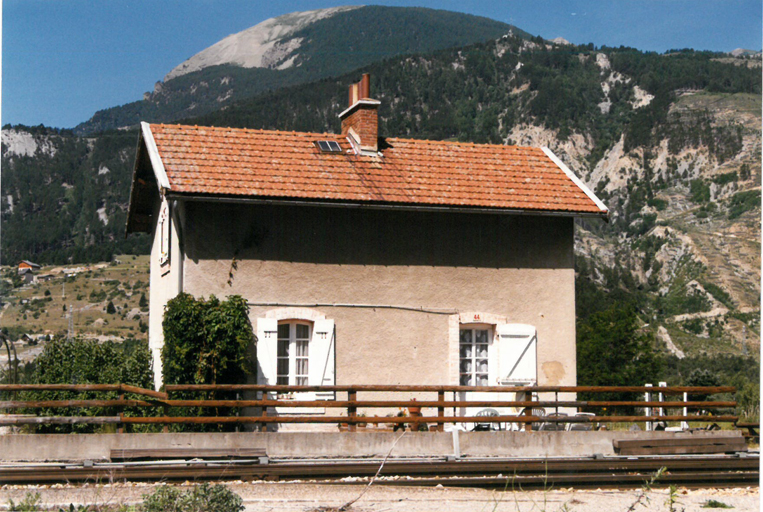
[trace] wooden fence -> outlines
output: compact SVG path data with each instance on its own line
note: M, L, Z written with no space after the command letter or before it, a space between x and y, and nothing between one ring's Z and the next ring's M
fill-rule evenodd
M118 399L12 400L0 401L0 410L24 412L47 408L77 409L90 407L125 408L145 408L157 414L139 416L119 414L111 416L78 416L0 415L0 425L71 424L116 424L120 433L124 425L141 424L177 424L254 424L263 427L269 424L334 424L356 432L358 425L407 426L415 430L423 428L442 431L447 424L531 430L541 424L553 426L560 425L654 422L690 422L735 423L739 417L727 413L736 407L736 401L687 400L687 393L693 397L735 392L735 387L638 386L624 387L602 386L481 386L372 385L320 386L246 385L167 385L163 393L121 384L59 384L53 385L0 385L0 392L39 391L118 392ZM682 399L647 400L580 400L576 398L581 393L588 395L622 393L636 394L659 393L665 397L681 396ZM181 411L187 408L228 409L229 415L202 416L170 415L171 410ZM244 399L187 399L188 394L223 392L248 397ZM648 415L616 414L624 408L628 410L643 409ZM127 392L141 398L124 398ZM573 399L560 399L560 393ZM491 393L491 399L483 398L486 393ZM184 395L183 399L173 398L178 394ZM383 399L374 398L382 393ZM304 414L306 409L314 414Z

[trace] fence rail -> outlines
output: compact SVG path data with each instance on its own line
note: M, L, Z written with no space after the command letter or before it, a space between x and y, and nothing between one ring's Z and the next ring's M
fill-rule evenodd
M571 428L575 425L601 425L611 423L632 423L677 422L687 426L688 422L735 423L739 417L728 413L737 403L729 400L700 400L695 397L735 392L735 388L728 386L702 387L674 386L498 386L352 385L328 386L238 385L167 385L162 392L121 384L68 384L42 385L22 384L18 385L0 385L0 392L37 391L92 392L118 392L119 399L58 399L44 400L20 399L0 401L0 410L25 412L30 411L32 415L0 415L0 425L116 424L121 433L123 425L178 424L259 425L262 429L272 424L334 424L355 432L359 425L409 426L414 430L425 429L443 430L446 424L466 425L473 429L519 429L530 430L547 425L549 430ZM560 392L567 395L581 393L592 395L606 393L644 394L646 400L578 400L569 396L559 399ZM188 393L236 393L237 399L188 399ZM119 412L98 416L82 416L81 408L109 408ZM188 408L207 408L210 414L203 416L190 416L182 412ZM51 415L33 415L40 409L60 409ZM662 400L663 396L683 395L683 400ZM624 409L627 414L602 414L603 410L613 412ZM149 409L143 416L135 414L135 408ZM502 398L486 399L484 393L489 393ZM126 393L137 395L142 399L125 398ZM643 415L633 415L634 409L643 409ZM373 398L375 393L385 393L383 399ZM219 409L229 409L229 415L221 415ZM126 407L133 408L130 415L123 414ZM181 392L182 398L170 397ZM670 413L680 408L681 414ZM241 394L252 396L239 399Z

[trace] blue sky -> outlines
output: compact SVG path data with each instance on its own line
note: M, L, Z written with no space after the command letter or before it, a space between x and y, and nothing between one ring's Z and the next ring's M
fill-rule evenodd
M253 0L2 0L2 123L72 127L88 118L97 110L136 101L177 64L230 34L238 32L269 18L290 12L361 3L336 0L282 0L278 2ZM688 48L730 51L736 48L761 49L762 0L463 0L455 1L400 0L382 2L386 5L404 6L413 5L471 13L510 23L546 38L564 37L572 42L614 46L624 45L659 52L674 48Z

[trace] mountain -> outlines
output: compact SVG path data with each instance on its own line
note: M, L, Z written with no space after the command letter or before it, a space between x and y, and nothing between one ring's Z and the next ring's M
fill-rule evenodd
M720 354L757 354L760 336L760 252L761 92L760 58L684 50L661 55L632 49L569 45L505 34L492 41L431 52L389 57L346 74L265 92L182 122L186 123L290 130L339 131L338 113L344 109L347 87L363 72L371 72L373 97L380 100L380 133L392 136L550 146L611 208L610 223L580 221L576 239L577 307L580 320L615 303L637 308L645 330L650 331L677 360ZM123 219L137 131L112 131L81 138L70 132L40 128L12 127L3 130L2 250L5 257L50 262L99 257L100 251L146 251L146 239L120 238ZM221 67L216 66L170 79L167 84ZM355 9L322 19L310 26L363 10Z
M359 67L397 55L419 53L490 40L510 32L528 37L526 33L510 25L485 18L453 12L420 8L368 6L364 7L341 7L288 14L267 20L251 28L230 36L193 56L170 71L142 100L97 112L91 119L75 128L75 133L82 135L104 130L134 126L140 121L167 122L211 112L266 91L313 81L321 78L341 75Z
M761 52L753 50L738 48L730 52L730 55L734 57L751 57L760 56Z
M185 61L170 71L164 78L164 83L179 76L213 66L227 64L248 68L286 69L294 66L300 47L305 39L301 37L293 37L294 33L317 21L348 11L360 8L356 6L347 6L292 13L269 19L244 31L229 36Z

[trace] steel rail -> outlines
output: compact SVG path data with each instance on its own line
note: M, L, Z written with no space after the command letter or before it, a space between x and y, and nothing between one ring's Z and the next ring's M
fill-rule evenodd
M759 485L759 456L678 456L673 457L656 457L588 459L520 459L405 462L390 461L382 467L380 483L391 485L448 485L508 488L559 485L578 487L593 485L603 487L641 486L661 468L667 469L657 482L657 486L674 484L710 487L737 485ZM0 466L0 483L45 483L65 481L106 482L128 480L175 480L182 479L205 480L234 479L308 479L329 482L349 476L370 477L379 469L379 462L279 462L268 464L257 464L252 461L220 461L199 461L142 463L97 463L90 467L61 464L59 468L51 465ZM394 480L393 476L406 476L412 479ZM335 483L348 483L343 479Z
M598 475L547 475L471 478L436 478L376 479L375 485L400 486L426 486L473 487L508 490L522 490L541 489L548 490L558 487L583 489L598 488L642 488L651 477L647 474L631 475ZM693 488L719 488L745 486L752 486L758 484L759 474L710 472L686 475L667 474L651 485L653 487L666 487L676 485ZM333 481L328 484L368 484L363 481Z

